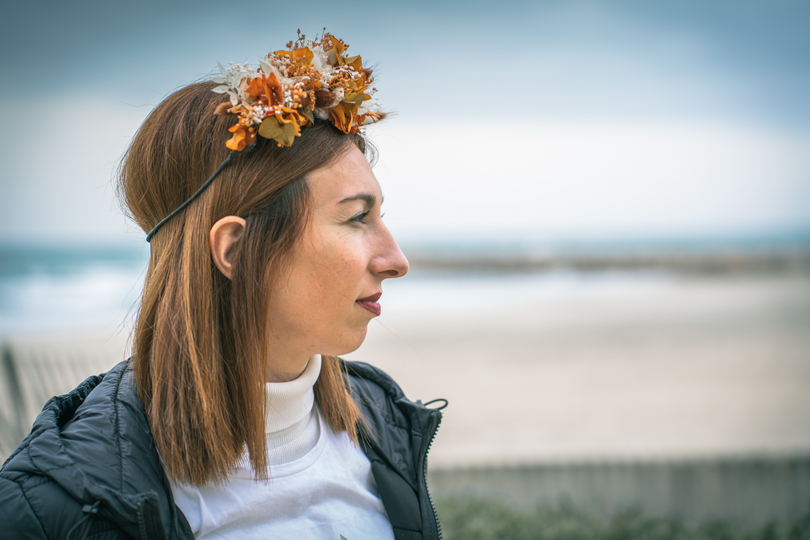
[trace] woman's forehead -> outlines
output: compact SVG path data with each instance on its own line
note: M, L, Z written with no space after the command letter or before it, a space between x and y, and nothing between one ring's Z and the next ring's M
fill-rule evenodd
M370 204L382 200L381 188L365 157L359 149L354 147L328 166L315 170L308 175L308 183L311 194L316 207L326 204L339 204L347 200L364 200Z

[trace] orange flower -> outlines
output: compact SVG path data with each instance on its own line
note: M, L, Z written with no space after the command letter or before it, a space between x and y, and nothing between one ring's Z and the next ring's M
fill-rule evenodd
M283 94L282 87L275 74L273 73L251 79L245 91L245 93L257 101L265 103L271 106L281 105L283 102Z
M368 112L364 114L357 117L357 125L361 126L367 123L375 123L384 116L384 115L372 112Z
M358 109L358 106L354 103L343 101L329 110L332 122L337 128L347 134L357 131L357 127L355 124L355 120Z
M337 38L331 34L327 33L323 36L330 41L336 54L341 56L348 47L341 39Z
M343 88L344 92L343 100L354 102L359 106L366 99L370 99L364 91L366 87L365 78L364 74L357 78L351 78L350 76L341 74L340 76L336 77L332 84L335 87Z
M310 120L305 116L290 108L282 107L282 113L272 115L264 119L259 127L258 133L262 137L275 140L279 146L291 146L295 138L300 136L300 128L309 124Z
M352 57L347 58L342 62L360 72L363 70L361 57L359 55Z
M371 69L363 68L361 56L347 56L348 43L324 31L322 39L309 40L299 31L298 39L289 42L286 50L275 51L261 58L257 69L251 68L249 64L232 64L226 69L220 65L222 76L214 79L219 85L212 90L229 95L231 107L223 103L216 112L239 115L239 123L230 129L232 136L227 143L229 149L241 151L261 136L276 141L279 146L291 146L303 127L325 117L341 131L347 134L358 133L362 125L375 122L384 117L372 100L377 88L370 88L374 80Z
M371 96L365 93L361 85L358 89L351 90L347 89L343 100L355 103L358 107L362 105L363 101L371 99Z
M336 66L343 65L344 61L342 55L348 47L343 41L328 33L325 33L321 43L324 50L328 52L328 60L331 65ZM328 44L331 44L332 49L328 49Z
M287 56L294 62L304 66L310 65L314 57L314 53L307 47L301 47L291 51L281 50L275 51L274 55L277 57L282 56Z
M228 130L234 134L226 143L227 147L232 150L241 151L248 146L254 143L256 139L256 134L253 128L246 127L241 124L237 123Z

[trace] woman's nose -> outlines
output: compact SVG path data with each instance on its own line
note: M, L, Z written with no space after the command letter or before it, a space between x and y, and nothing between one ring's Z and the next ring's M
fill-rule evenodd
M371 262L371 267L372 271L383 279L401 277L405 275L409 269L409 264L407 259L399 247L389 229L383 225L380 232L381 240L379 245L380 249L378 253Z

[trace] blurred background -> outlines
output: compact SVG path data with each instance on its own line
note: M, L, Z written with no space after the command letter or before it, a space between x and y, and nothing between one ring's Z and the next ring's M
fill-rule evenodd
M723 520L735 526L810 530L810 92L810 4L805 1L756 2L744 1L333 2L83 2L5 2L0 9L0 119L0 341L2 345L0 449L6 457L22 438L46 399L123 360L148 256L144 232L125 220L116 203L112 180L118 160L143 119L160 100L180 86L211 75L218 62L252 62L302 32L313 37L325 26L376 68L378 99L394 115L367 132L381 153L375 171L385 194L386 220L412 264L407 278L385 283L384 310L362 348L346 357L376 364L393 375L411 399L450 401L431 453L430 482L449 538L520 537L492 523L549 523L572 512L611 524L629 507L652 519Z

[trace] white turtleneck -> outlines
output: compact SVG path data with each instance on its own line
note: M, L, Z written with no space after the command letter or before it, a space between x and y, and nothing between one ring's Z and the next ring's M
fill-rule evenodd
M271 466L293 461L303 456L316 445L319 433L317 411L314 405L315 401L313 388L321 370L321 355L315 355L309 361L303 373L293 381L281 383L266 383L267 412L265 429L269 452L269 462Z
M256 481L246 453L223 484L199 486L173 484L172 489L176 504L187 518L196 538L312 538L393 539L393 532L378 494L368 459L344 432L336 433L320 414L314 395L313 387L320 373L321 357L315 354L309 361L303 373L293 381L281 383L267 383L266 435L268 444L269 482Z

